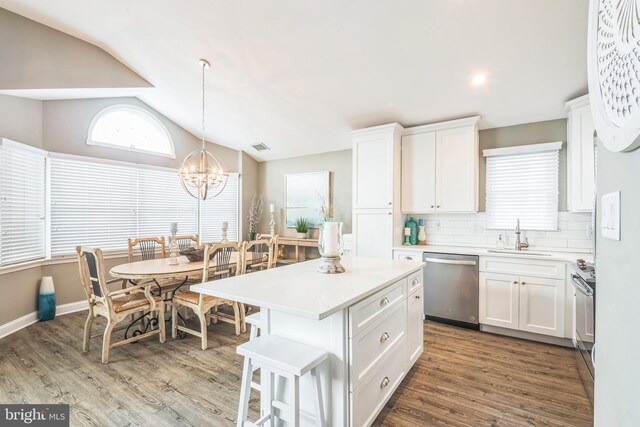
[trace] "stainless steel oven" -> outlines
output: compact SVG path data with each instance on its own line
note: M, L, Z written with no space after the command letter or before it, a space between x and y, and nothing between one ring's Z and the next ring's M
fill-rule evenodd
M577 365L586 388L587 392L593 404L593 388L595 376L595 279L591 280L584 277L584 271L579 271L571 275L572 282L574 287L575 307L575 336L577 352Z

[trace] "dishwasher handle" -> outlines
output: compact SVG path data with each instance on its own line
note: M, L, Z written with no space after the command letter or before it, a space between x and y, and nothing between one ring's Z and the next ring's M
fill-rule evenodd
M476 261L462 260L456 260L444 259L425 257L424 260L426 262L436 263L443 264L464 265L474 266L478 265Z

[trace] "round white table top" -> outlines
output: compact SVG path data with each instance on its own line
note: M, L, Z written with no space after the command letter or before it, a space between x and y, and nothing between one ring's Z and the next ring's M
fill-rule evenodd
M136 279L153 278L169 278L179 276L185 276L189 274L203 269L203 261L189 262L187 258L183 256L178 256L178 265L169 265L170 258L162 258L150 260L145 260L122 264L113 267L110 271L111 276L118 278Z

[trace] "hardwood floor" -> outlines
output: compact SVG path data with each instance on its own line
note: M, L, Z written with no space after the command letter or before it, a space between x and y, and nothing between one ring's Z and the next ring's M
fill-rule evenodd
M92 339L91 352L81 352L82 330L85 313L76 313L59 317L49 322L38 323L0 340L0 403L70 403L72 426L124 426L128 425L157 426L217 426L234 425L238 401L242 359L235 353L235 347L248 338L248 333L236 338L232 325L218 324L209 327L209 350L201 351L197 336L175 341L169 337L163 346L154 338L113 349L109 366L100 364L101 338ZM568 349L455 328L428 322L425 326L425 352L376 421L376 425L393 426L566 425L579 426L592 424L591 408L575 367L573 351ZM250 404L254 419L258 409L257 394Z

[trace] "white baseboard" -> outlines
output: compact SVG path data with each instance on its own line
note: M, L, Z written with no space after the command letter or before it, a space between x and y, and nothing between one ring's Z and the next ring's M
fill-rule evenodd
M480 325L480 329L481 331L523 339L567 347L575 347L571 339L549 336L533 333L492 326L490 325Z
M0 339L1 339L28 326L37 322L38 318L37 311L36 311L4 324L0 326ZM59 305L56 308L56 315L62 315L84 310L88 309L88 301L85 300L77 302Z

